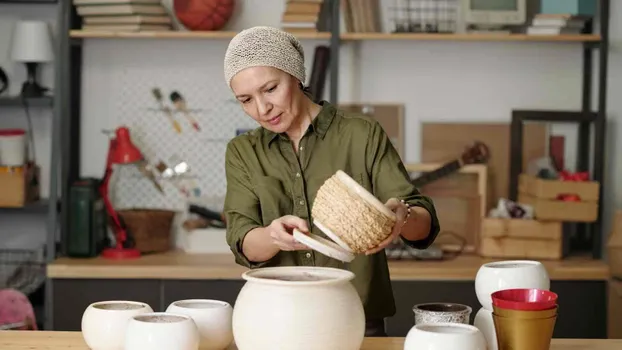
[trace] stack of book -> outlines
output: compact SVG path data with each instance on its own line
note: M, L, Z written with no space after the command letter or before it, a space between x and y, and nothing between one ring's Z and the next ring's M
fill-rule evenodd
M343 15L346 32L354 32L358 33L362 32L373 33L381 32L382 30L380 13L381 11L380 0L341 0L341 11ZM434 2L428 2L430 4L434 4Z
M294 33L312 33L329 31L330 23L330 0L287 0L282 18L281 28L286 31Z
M81 16L83 23L82 30L87 31L120 31L124 32L147 31L169 31L173 29L171 17L166 8L162 6L161 0L73 0L78 15Z
M533 19L531 25L527 29L527 34L532 35L577 35L582 33L588 18L581 16L575 16L568 14L536 14Z

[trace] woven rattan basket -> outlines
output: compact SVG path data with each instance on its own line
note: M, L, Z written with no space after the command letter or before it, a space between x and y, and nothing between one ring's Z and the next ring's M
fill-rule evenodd
M339 170L320 187L313 204L312 213L314 225L321 229L325 234L347 252L357 254L364 252L375 247L389 236L396 221L396 215L374 196L344 172Z
M171 237L171 227L176 213L174 211L145 209L132 209L128 210L119 210L118 213L125 224L129 232L133 236L135 243L135 247L142 253L149 253L164 252L170 250L172 246Z

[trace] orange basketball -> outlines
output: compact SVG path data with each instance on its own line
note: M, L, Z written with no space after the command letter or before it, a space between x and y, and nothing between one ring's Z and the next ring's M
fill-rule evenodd
M194 31L213 31L222 29L232 15L234 8L235 0L174 0L174 9L177 19L188 29Z

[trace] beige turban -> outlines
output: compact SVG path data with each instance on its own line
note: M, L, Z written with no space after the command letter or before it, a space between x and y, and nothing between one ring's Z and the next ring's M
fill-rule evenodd
M305 82L304 52L300 42L291 34L276 28L263 26L257 26L240 32L230 42L225 55L224 64L224 68L225 78L229 87L233 77L243 69L256 66L267 66L276 68L290 74L295 77L303 83Z

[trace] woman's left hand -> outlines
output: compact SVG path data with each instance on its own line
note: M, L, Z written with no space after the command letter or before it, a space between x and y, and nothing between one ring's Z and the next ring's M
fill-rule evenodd
M384 204L396 214L396 223L393 228L391 235L383 241L376 247L368 251L364 254L369 255L374 254L384 249L396 239L400 234L407 218L408 210L408 206L396 198L391 198Z

